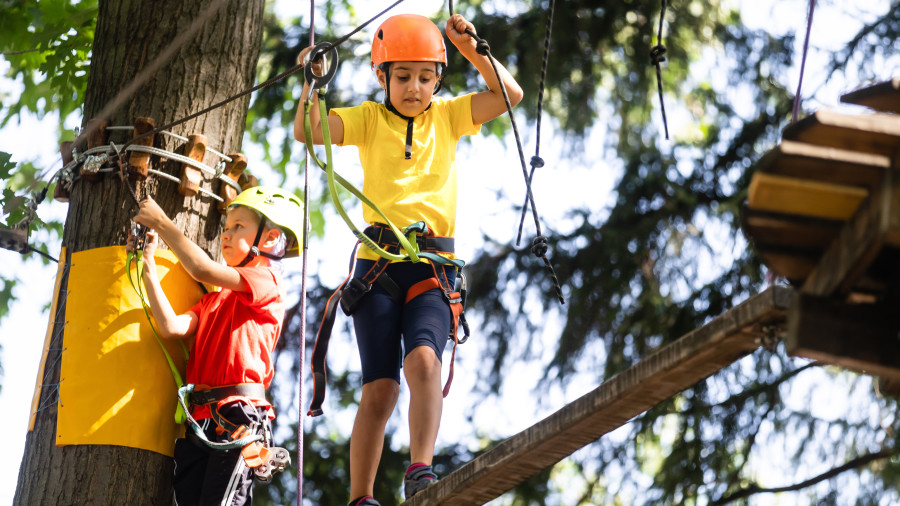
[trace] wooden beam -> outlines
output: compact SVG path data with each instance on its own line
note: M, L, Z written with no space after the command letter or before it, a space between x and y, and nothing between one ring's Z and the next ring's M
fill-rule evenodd
M895 155L900 147L900 116L889 114L850 115L827 110L820 110L785 128L783 132L783 139L836 148L851 151L857 151L891 157Z
M841 102L865 106L883 112L900 113L900 77L896 77L891 80L883 82L848 93L841 96Z
M762 157L755 167L757 171L801 179L808 179L820 182L851 186L862 187L871 191L882 182L882 173L891 167L890 158L886 156L785 140Z
M854 283L862 276L885 244L900 246L900 187L893 171L885 171L884 176L884 183L862 204L857 212L844 226L837 238L823 255L817 266L804 283L802 291L810 295L825 296L848 293L852 288Z
M665 346L630 368L602 383L599 387L520 433L513 436L458 469L404 503L409 506L482 504L499 496L547 467L551 466L662 401L711 375L759 347L767 327L784 324L793 290L776 285L751 298L696 330Z
M884 304L850 304L829 298L816 297L805 294L797 294L791 306L786 341L786 350L789 354L822 361L856 371L881 377L893 381L900 381L900 341L897 336L898 324L895 312Z

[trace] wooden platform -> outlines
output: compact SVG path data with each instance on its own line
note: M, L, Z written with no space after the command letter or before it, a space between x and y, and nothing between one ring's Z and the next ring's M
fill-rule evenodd
M755 188L741 215L743 230L764 263L775 273L785 277L800 290L789 312L786 350L793 355L814 359L872 375L900 384L900 316L895 316L900 299L900 113L900 78L844 94L842 102L866 106L855 113L820 110L785 128L782 143L760 159L751 186ZM847 197L862 191L866 194L849 215ZM822 192L822 184L832 189L843 187L847 191Z
M775 286L751 298L698 329L667 345L632 367L606 381L597 388L524 431L509 438L439 481L403 504L410 506L483 504L498 497L542 470L562 460L577 450L626 423L634 417L713 374L759 347L762 340L785 324L787 311L794 292L788 288Z

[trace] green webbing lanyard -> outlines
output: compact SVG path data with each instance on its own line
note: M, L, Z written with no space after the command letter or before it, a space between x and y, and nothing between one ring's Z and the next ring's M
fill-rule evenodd
M154 326L150 313L148 304L145 298L142 287L142 274L143 268L142 255L142 251L138 250L137 252L128 252L126 268L129 281L132 287L139 297L145 315L152 331L166 359L173 376L177 388L183 388L184 382L178 369ZM179 424L184 423L187 417L183 403L179 402L175 414L175 421ZM189 352L182 340L178 340L185 356L185 361L189 356ZM131 266L133 262L136 266L137 282L136 284L131 274Z
M312 160L322 169L326 172L329 190L332 200L339 214L360 242L381 257L391 261L403 261L408 259L413 262L419 262L422 257L444 265L453 265L460 269L464 266L464 261L457 259L452 260L436 254L427 252L421 252L415 239L416 233L427 233L427 228L422 221L409 226L401 232L372 201L360 191L334 171L331 144L330 131L327 120L327 113L324 97L324 89L318 88L322 136L326 154L326 163L322 163L315 155L312 140L312 130L310 116L311 96L306 98L304 116L304 128L306 140L306 146ZM338 197L335 182L341 185L382 217L384 221L395 235L404 254L393 254L382 248L374 241L357 228L348 215Z

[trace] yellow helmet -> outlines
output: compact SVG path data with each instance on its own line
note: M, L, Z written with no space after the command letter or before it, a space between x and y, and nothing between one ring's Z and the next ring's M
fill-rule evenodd
M304 207L302 201L294 194L277 187L257 186L243 191L229 204L229 208L240 205L248 207L259 212L274 224L290 232L295 240L286 251L285 257L298 256L300 245L304 236L303 213Z

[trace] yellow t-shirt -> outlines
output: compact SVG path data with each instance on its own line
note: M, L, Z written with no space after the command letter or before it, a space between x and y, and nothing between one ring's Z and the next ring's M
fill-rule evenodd
M391 112L382 104L367 101L356 107L331 109L330 114L339 116L343 123L344 133L342 145L354 145L358 147L360 160L364 173L363 193L400 229L419 221L424 221L434 235L454 237L457 202L457 176L455 163L457 144L462 136L478 133L481 125L473 124L471 114L471 94L451 99L433 98L431 107L414 118L411 159L405 159L407 120ZM363 218L368 223L383 221L382 217L368 206L363 205ZM365 259L378 259L377 254L361 247L358 256Z

